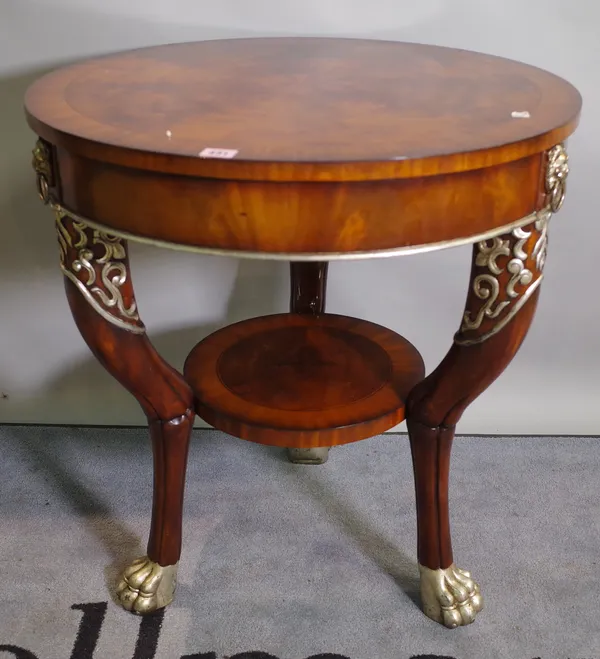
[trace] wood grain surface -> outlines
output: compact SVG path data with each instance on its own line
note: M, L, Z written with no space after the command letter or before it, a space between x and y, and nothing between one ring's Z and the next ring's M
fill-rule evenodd
M41 78L27 91L26 108L31 128L50 142L85 157L141 169L215 178L267 180L357 180L420 176L476 169L522 158L548 148L567 137L575 129L581 105L579 93L569 83L545 71L514 61L468 51L417 44L372 40L315 38L269 38L207 41L152 47L93 59L62 68ZM232 160L198 156L208 147L236 151ZM513 112L529 112L529 118L513 118Z
M543 169L544 153L492 167L448 175L406 179L354 182L315 182L231 181L170 175L110 165L78 156L59 147L57 154L60 176L60 200L67 208L112 230L126 231L130 236L194 248L229 250L241 256L250 251L265 258L276 257L297 260L316 254L325 261L340 254L431 247L455 240L470 242L473 237L524 217L544 204Z
M290 313L318 315L325 312L328 267L328 262L292 262L290 266Z
M329 314L281 314L252 319L221 329L200 342L191 352L185 363L184 376L196 395L196 412L210 424L233 435L261 443L298 448L328 446L360 440L388 429L404 419L404 400L412 387L424 377L422 358L412 344L387 328L358 319Z

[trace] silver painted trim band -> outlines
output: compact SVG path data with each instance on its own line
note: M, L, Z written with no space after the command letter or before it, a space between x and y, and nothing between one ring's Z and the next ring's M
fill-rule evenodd
M99 231L130 241L181 251L212 255L251 259L285 261L319 261L358 260L374 258L384 258L425 253L484 241L534 222L541 211L536 211L511 223L494 228L485 232L455 239L426 244L386 249L349 252L329 252L307 253L281 252L258 252L186 245L162 240L135 235L125 231L113 228L81 216L52 200L50 204L54 210Z

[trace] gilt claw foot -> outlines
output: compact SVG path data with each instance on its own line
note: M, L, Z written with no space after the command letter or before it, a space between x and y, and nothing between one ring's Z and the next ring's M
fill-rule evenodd
M427 616L449 628L454 628L472 623L477 615L483 608L483 602L479 587L472 579L469 573L453 565L447 568L434 570L420 565L421 583L421 595L423 610Z
M167 606L173 599L176 584L177 564L164 567L152 561L147 556L137 559L125 569L122 576L117 589L117 595L120 603L126 610L140 614L147 614Z
M289 448L287 451L289 461L295 464L308 465L318 465L323 464L328 460L330 448L328 447L319 447L317 448L302 449L296 448Z

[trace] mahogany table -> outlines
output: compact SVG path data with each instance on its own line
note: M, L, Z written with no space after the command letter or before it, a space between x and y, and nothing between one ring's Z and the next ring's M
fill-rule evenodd
M146 614L172 601L181 546L183 489L190 431L196 414L217 428L247 440L290 448L295 459L319 461L328 447L365 439L407 420L415 473L422 602L425 614L451 628L472 622L483 603L477 584L453 562L448 511L449 456L456 424L467 405L500 374L516 353L532 321L543 275L549 218L562 206L569 163L563 142L576 129L582 98L571 84L543 70L498 57L425 45L352 39L276 38L213 41L153 47L89 60L50 73L33 84L26 95L27 121L40 138L33 154L39 195L54 210L67 297L77 326L93 353L115 378L137 398L147 416L154 450L154 495L148 553L125 570L117 592L125 609ZM181 375L159 356L148 339L135 302L127 251L128 239L197 252L291 261L291 311L234 324L207 337L191 351ZM465 311L447 356L427 378L418 350L395 332L364 320L324 313L327 265L331 261L411 254L473 242L474 248Z

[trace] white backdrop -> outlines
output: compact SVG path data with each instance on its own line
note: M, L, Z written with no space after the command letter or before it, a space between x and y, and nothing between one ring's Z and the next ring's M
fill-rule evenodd
M134 400L95 363L74 326L64 297L51 215L37 200L30 163L34 137L23 119L22 100L27 85L44 71L83 56L160 43L241 36L303 35L353 36L414 41L472 49L513 58L551 70L576 84L584 98L584 113L579 131L570 139L571 174L565 207L552 223L550 250L538 314L524 346L506 372L466 411L459 432L533 434L600 434L600 298L597 294L597 247L600 237L600 224L594 204L599 186L600 117L600 10L596 0L453 0L301 0L4 0L0 2L0 422L99 424L142 424L144 419ZM288 275L286 264L249 262L171 252L132 244L133 277L140 309L154 344L178 368L194 343L219 325L248 317L287 309ZM414 342L423 354L429 371L435 367L450 345L461 316L468 281L470 247L420 256L331 265L328 295L328 311L358 316L389 326Z

